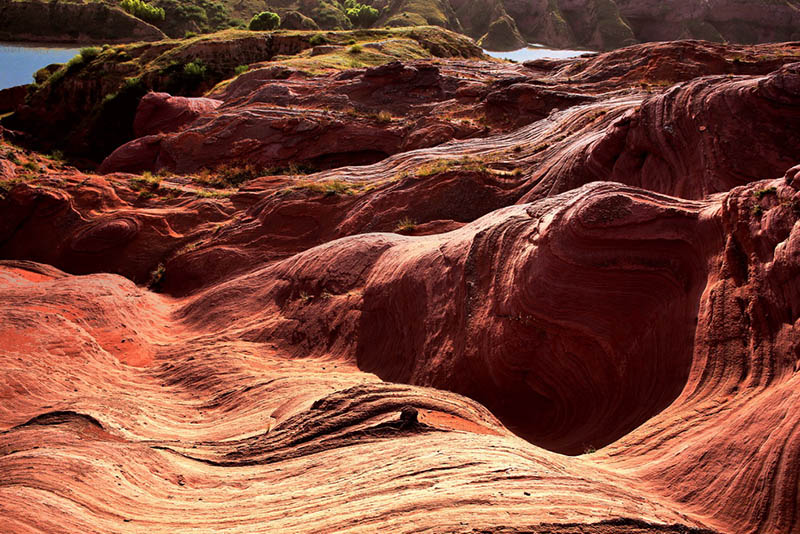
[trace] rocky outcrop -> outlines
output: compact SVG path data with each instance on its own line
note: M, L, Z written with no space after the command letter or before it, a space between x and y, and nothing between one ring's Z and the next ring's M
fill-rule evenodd
M522 47L527 43L539 43L554 47L608 50L641 42L681 39L696 39L736 43L759 43L798 40L798 0L779 2L768 0L687 0L678 4L653 1L627 0L406 0L375 3L381 13L374 27L402 27L434 25L468 35L490 49L503 50ZM54 40L76 42L91 41L114 42L129 40L151 40L165 37L160 30L103 3L19 1L4 0L1 10L10 16L13 23L0 31L6 40ZM285 29L302 30L349 30L354 26L340 5L314 0L285 0L269 7L280 14ZM199 31L198 21L214 16L214 21L205 20L204 27L222 29L234 21L230 17L247 20L265 7L241 2L226 2L226 6L212 9L204 5L192 5L202 16L187 16L188 10L176 11L171 4L167 4L169 16L163 27L172 36L181 36L186 30ZM61 26L55 27L50 20L61 20Z
M396 61L387 65L354 72L310 78L297 72L285 71L275 80L277 72L270 68L246 72L220 91L211 93L226 104L197 115L194 119L165 127L160 131L182 130L171 134L146 136L121 146L105 160L100 168L102 172L156 170L162 169L186 172L228 163L250 162L266 168L285 166L292 162L323 168L352 164L372 163L398 152L433 146L448 141L476 134L480 129L473 123L431 116L431 105L455 100L461 83L451 72L442 73L437 66L423 61L408 67ZM141 101L135 124L150 122L153 111L153 102L168 97L152 95ZM204 107L209 99L183 99L181 106ZM159 114L159 120L175 123L169 115ZM556 99L547 99L551 106Z
M0 19L4 20L0 32L0 40L54 42L72 43L97 42L110 43L136 41L154 41L165 39L166 35L154 26L125 12L120 8L100 2L69 2L34 0L1 0L0 5Z
M514 21L508 15L504 15L491 23L486 34L485 34L477 41L481 47L492 50L515 50L525 47L527 43L522 37L519 32Z
M55 149L99 162L120 145L135 138L134 122L140 99L149 91L169 93L174 96L198 97L218 84L236 76L238 67L269 61L278 56L296 56L310 71L318 66L323 72L340 71L327 65L326 58L311 59L313 32L268 33L232 30L185 41L166 41L152 44L123 46L106 49L95 58L62 67L33 91L26 105L20 106L13 115L4 119L3 123L12 129L36 133L29 140L40 150L48 152ZM363 30L358 33L342 33L331 36L331 42L345 44L356 35L365 46L378 43L371 51L370 63L388 63L404 57L483 58L482 50L466 37L437 28L413 28L396 30ZM280 67L271 71L274 77L287 76L293 70Z
M6 262L2 269L3 326L4 390L11 392L2 412L4 446L15 451L0 458L13 477L3 479L4 517L36 523L62 513L74 528L88 528L104 510L116 512L112 524L145 521L157 530L176 500L196 503L184 513L219 521L215 476L234 477L240 507L266 483L283 514L247 516L254 526L300 521L289 504L298 484L320 476L326 498L330 469L352 474L353 454L362 462L387 466L362 487L356 478L348 484L347 499L333 499L313 523L303 516L301 531L355 530L364 522L346 517L355 494L370 500L391 488L392 500L371 502L373 528L404 518L427 499L439 499L437 524L452 530L547 527L556 532L579 524L585 532L638 532L651 527L662 532L726 532L735 524L753 532L791 532L789 520L780 514L796 502L797 462L778 460L796 455L800 444L793 433L797 328L797 264L798 192L791 172L788 179L757 183L711 200L689 202L603 182L540 201L501 209L454 232L419 238L373 233L332 242L175 302L148 292L113 274L74 277L37 264ZM130 487L117 485L113 467L93 466L98 457L143 473L128 486L164 484L172 499L144 491L128 506ZM475 402L440 390L383 383L375 377L454 389L484 400L511 427L545 449L518 440ZM68 495L34 516L40 500L15 500L25 486ZM87 251L116 241L110 228L83 238ZM65 462L91 477L81 492L63 473ZM605 450L575 460L549 451L590 452L638 425ZM458 498L443 500L430 484L465 485ZM103 504L65 513L107 485ZM768 481L776 499L752 499L756 479ZM554 490L562 496L556 507L530 506L530 499L549 499ZM400 417L408 405L418 409L419 423L409 426ZM427 484L412 484L422 467L435 470ZM80 351L81 366L74 365L75 354L56 352L58 346ZM286 490L276 482L299 468ZM23 469L29 462L35 445L38 470ZM495 493L490 514L485 511L486 492ZM399 498L412 500L411 508L393 506ZM31 358L23 369L13 364L20 358ZM477 485L475 477L498 472Z
M24 103L29 88L25 85L21 85L0 90L0 113L6 113L14 111Z
M135 136L143 136L175 131L192 122L202 115L212 112L221 105L222 101L206 98L197 98L175 97L168 94L151 92L145 95L140 101L133 126Z
M310 18L297 11L291 11L284 14L281 18L281 29L302 30L318 30L319 28L316 22Z
M560 0L558 3L560 10L570 27L578 45L594 49L606 50L623 47L636 43L636 38L630 24L621 14L615 0Z
M647 99L609 124L602 136L574 141L568 150L553 158L539 176L542 185L562 184L566 188L597 180L614 180L686 198L702 198L760 178L781 174L795 163L795 155L800 147L800 136L796 133L800 123L800 114L791 111L800 101L800 64L794 63L763 77L706 77L673 87L662 94ZM752 150L742 150L739 139L745 135ZM736 130L724 126L730 117L736 117Z
M199 527L216 531L650 534L796 534L800 481L800 188L797 44L737 47L687 41L637 46L596 57L518 65L457 59L400 63L314 76L281 64L251 70L213 89L202 101L151 93L140 107L142 132L159 131L133 142L156 146L152 162L126 144L129 161L187 166L262 142L248 159L288 151L287 161L317 151L372 147L419 120L485 124L464 138L399 152L370 165L340 166L300 176L299 168L226 182L234 168L158 175L89 174L10 144L0 144L0 398L0 524L41 532L194 532ZM305 127L324 136L323 148L300 146Z
M0 480L4 521L46 531L66 529L94 533L106 528L133 533L144 523L151 532L190 532L189 523L173 524L174 513L194 524L200 520L221 530L235 520L237 528L308 532L390 531L408 533L430 524L434 532L542 530L567 534L579 524L584 532L637 534L650 526L668 534L709 532L701 520L689 517L623 474L607 471L600 462L574 460L534 447L513 436L483 407L463 397L434 389L385 383L341 360L292 359L279 352L204 335L202 340L182 322L170 317L175 305L113 274L73 277L39 264L6 262L0 272L3 331L0 360L7 371L0 376L0 390L10 398L0 406L0 466L7 475ZM409 426L402 417L413 408L419 421ZM442 496L445 487L457 490L452 496ZM237 511L231 515L230 499L236 499ZM54 347L73 347L59 354Z
M402 150L411 150L443 143L459 136L451 125L444 123L428 122L415 131L399 125L383 124L374 120L353 120L344 115L304 111L292 113L285 110L276 111L268 109L249 108L241 111L225 110L212 116L203 117L193 122L192 126L174 134L146 136L127 143L112 153L98 169L102 172L140 172L146 170L166 170L180 172L195 172L203 168L214 168L227 163L252 163L264 169L287 166L293 162L317 168L325 168L372 163ZM226 139L225 143L215 143L218 138Z
M734 0L694 1L678 3L646 2L638 0L616 0L622 15L628 20L638 39L648 41L694 38L741 43L751 43L799 40L800 36L797 29L800 18L797 1L779 2Z
M479 2L452 0L446 6L437 1L389 4L390 20L403 20L408 24L436 24L455 29L459 28L490 49L505 50L515 43L521 48L525 42L541 43L562 48L579 47L606 50L641 42L683 39L699 39L737 43L756 43L798 40L798 3L793 0L786 2L731 0L700 1L694 0L678 3L651 2L634 0L484 0ZM519 29L523 41L516 37L515 28Z
M526 40L558 47L586 47L594 49L611 49L640 42L682 39L699 39L737 43L759 43L797 40L800 36L797 32L800 5L795 1L782 2L731 0L716 0L712 2L693 0L678 3L652 2L633 0L559 0L555 2L540 0L504 0L502 4ZM476 18L494 8L485 6L471 8ZM462 21L466 29L471 25ZM453 0L454 5L464 5Z

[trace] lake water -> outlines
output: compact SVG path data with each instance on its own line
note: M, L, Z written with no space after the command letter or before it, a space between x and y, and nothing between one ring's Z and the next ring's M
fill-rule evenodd
M549 49L539 45L533 45L515 51L503 52L499 52L484 50L484 52L491 56L496 58L513 60L519 62L545 58L558 59L573 58L585 54L595 52L584 50L575 50Z
M53 63L64 63L79 53L80 48L70 48L58 45L18 43L0 43L0 89L34 82L33 74L41 68Z

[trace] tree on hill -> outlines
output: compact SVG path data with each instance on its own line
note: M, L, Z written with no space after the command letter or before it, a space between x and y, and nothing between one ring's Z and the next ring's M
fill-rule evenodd
M165 18L165 13L164 9L153 6L142 0L122 0L120 4L123 10L142 20L155 24L164 20Z
M379 18L380 14L378 10L368 5L358 3L356 0L346 0L343 4L343 8L347 16L354 26L363 27L369 27Z
M248 26L250 30L257 31L273 30L278 28L280 26L281 20L279 15L273 12L268 11L264 11L253 16Z

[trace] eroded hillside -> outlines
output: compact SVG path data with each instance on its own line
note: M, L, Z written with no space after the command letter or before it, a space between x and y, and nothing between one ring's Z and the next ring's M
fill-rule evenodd
M748 44L800 40L800 5L797 0L684 0L680 1L614 0L366 0L362 3L351 0L275 0L268 2L256 0L152 0L149 5L163 11L159 16L138 18L125 12L117 0L0 0L0 12L6 23L0 29L0 37L7 40L90 42L101 43L140 40L155 40L166 35L175 38L233 28L245 29L254 15L269 9L280 17L279 30L347 30L363 28L395 28L434 25L467 35L489 50L516 50L530 43L539 43L554 47L608 50L641 42L692 39ZM357 16L352 10L352 5L371 11L368 17Z

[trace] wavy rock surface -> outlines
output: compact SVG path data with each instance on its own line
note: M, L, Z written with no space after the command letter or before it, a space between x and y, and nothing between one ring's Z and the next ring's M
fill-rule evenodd
M349 106L368 114L390 104L400 119L374 128L406 128L403 118L486 120L480 134L394 154L368 166L338 166L305 176L279 175L254 178L235 190L205 188L207 174L151 177L119 173L92 176L3 143L0 153L0 368L0 530L12 532L201 532L680 533L800 533L800 168L797 164L798 74L794 45L744 49L683 42L636 47L597 58L507 66L459 61L420 62L313 77L254 70L207 95L220 102L147 97L170 112L154 118L160 142L184 139L231 112L254 117L345 116ZM541 108L536 95L550 95L557 110ZM333 107L333 111L290 109L300 105ZM173 161L189 166L203 151ZM224 148L229 131L222 128L215 141Z

